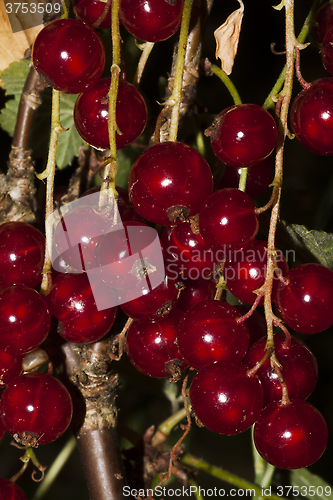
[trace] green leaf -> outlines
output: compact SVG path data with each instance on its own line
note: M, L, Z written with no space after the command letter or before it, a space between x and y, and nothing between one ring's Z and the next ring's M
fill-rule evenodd
M13 136L16 121L16 117L19 103L22 92L29 70L29 62L23 58L21 61L11 63L8 68L1 73L1 83L6 92L5 93L6 96L13 96L13 98L8 100L0 114L0 127L10 135Z
M291 470L291 480L292 486L299 486L299 490L307 493L306 496L302 495L302 497L308 498L314 500L333 500L332 487L325 480L318 476L312 473L306 468L300 468L302 469Z
M315 230L308 230L305 226L293 224L285 227L288 233L291 238L296 249L305 248L314 256L318 263L333 270L333 234Z

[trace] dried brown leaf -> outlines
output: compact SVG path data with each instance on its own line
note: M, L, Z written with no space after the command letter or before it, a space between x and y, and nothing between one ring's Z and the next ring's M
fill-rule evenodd
M31 46L37 34L43 26L43 13L23 13L19 8L17 13L15 12L7 14L6 9L6 1L0 1L0 71L6 69L12 62L21 60L24 56L25 51ZM15 10L18 4L12 3L13 10ZM39 0L39 4L43 2ZM12 27L14 27L15 34L14 32Z
M234 11L220 27L215 30L214 34L216 42L216 58L221 59L221 66L227 75L231 74L237 50L242 21L244 13L244 5L242 0L237 0L240 4L240 8Z

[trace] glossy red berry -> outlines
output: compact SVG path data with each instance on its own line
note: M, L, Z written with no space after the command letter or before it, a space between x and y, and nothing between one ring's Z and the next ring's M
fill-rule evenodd
M73 409L72 401L69 393L65 387L61 382L50 375L42 373L33 373L22 375L13 380L6 388L2 396L0 404L0 414L3 422L6 428L14 437L17 442L30 445L45 444L53 441L60 437L66 430L71 422Z
M45 246L45 237L37 228L27 223L17 221L13 222L8 222L0 226L0 287L3 288L15 284L22 284L33 288L40 284L42 277L42 272L44 260Z
M252 199L258 197L266 191L273 179L273 170L271 158L269 157L248 167L246 186L245 193L249 195ZM222 177L217 186L218 189L229 188L238 188L242 167L236 168L227 165L223 165L224 168Z
M109 116L108 109L109 105L108 100L108 96L111 80L110 78L104 78L98 82L93 87L79 95L76 101L74 109L74 120L76 128L83 139L95 148L104 150L109 149L108 116ZM116 133L116 144L118 149L122 148L132 143L139 138L145 128L147 121L147 108L144 99L138 90L131 84L125 81L120 81L118 89L116 108L116 118L117 126L121 133Z
M333 78L324 78L315 81L311 85L300 92L295 99L291 108L290 118L293 131L296 137L303 146L314 153L322 155L333 155L333 101L332 97L333 85Z
M264 285L266 277L267 263L267 241L256 240L250 245L243 249L238 250L232 253L232 258L224 265L224 278L227 286L231 293L241 301L252 306L258 295L254 292ZM278 271L281 275L285 275L288 270L288 265L281 251L277 249L276 263L278 267ZM274 274L272 297L273 302L275 299L276 289L279 282L277 275ZM258 305L263 305L264 299L262 298Z
M176 344L177 326L183 313L176 309L169 314L157 322L147 321L134 321L129 328L127 335L127 353L130 361L138 371L152 377L171 377L176 371L183 370L187 365L179 352Z
M328 434L327 425L322 415L316 408L306 401L300 400L295 400L285 404L278 402L271 403L264 409L254 427L254 443L259 453L266 461L275 466L284 469L296 469L309 466L318 460L325 451L328 440Z
M321 6L316 13L313 21L311 33L315 41L319 45L321 45L328 30L333 27L333 7L331 2L327 2Z
M165 0L121 0L120 5L120 18L125 28L134 36L143 41L158 42L165 40L173 35L178 29L181 22L183 6L183 0L177 0L173 1Z
M197 214L204 201L213 189L213 180L210 168L205 159L191 146L178 142L164 142L153 146L144 151L137 159L131 169L128 182L130 198L135 208L143 217L152 222L164 225L171 225L180 223Z
M293 336L291 337L290 344L286 339L283 333L275 333L274 338L275 355L278 361L281 365L281 373L288 390L288 395L290 399L307 399L313 391L316 386L318 378L318 366L315 357L305 343ZM282 388L278 379L278 375L272 368L268 358L256 373L262 384L264 395L264 406L274 401L280 401L282 397ZM243 362L250 368L254 367L264 356L267 339L266 336L254 343L249 350Z
M21 373L22 369L22 362L24 355L17 355L7 352L0 350L0 389L4 387L13 379L17 377Z
M178 280L169 276L166 274L162 282L155 288L143 294L140 289L138 292L132 289L131 294L134 292L135 298L129 301L126 301L128 293L126 292L118 291L119 302L122 310L131 318L137 320L159 320L172 311L176 305L179 291L178 288Z
M333 272L327 268L319 264L302 264L290 270L285 276L288 284L280 283L277 288L276 303L277 309L280 316L287 326L298 332L309 334L318 333L330 327L333 323L333 310L331 302L331 298L333 295Z
M262 409L263 403L263 394L261 384L259 380L256 376L248 377L246 368L241 362L226 362L221 361L208 365L198 371L193 380L190 387L190 398L193 410L201 422L209 429L220 434L233 435L244 431L250 427L258 418Z
M49 332L51 317L46 303L41 295L33 289L22 285L14 285L0 290L0 349L7 352L18 355L27 353L38 347L46 338Z
M12 482L3 478L0 478L0 500L27 500L27 498L24 492L23 491L19 486Z
M77 17L81 20L91 25L95 28L104 29L111 29L111 12L112 2L105 2L101 0L72 0L73 9Z
M59 91L67 93L74 94L82 92L93 86L100 78L103 72L105 64L105 51L104 46L99 36L91 26L79 20L71 19L58 19L46 25L38 34L33 45L32 59L37 72L44 76L48 84Z
M216 118L213 124L210 134L212 148L216 156L222 161L228 165L238 168L252 165L264 159L270 155L275 147L277 135L277 131L275 122L270 113L258 105L252 104L242 104L229 107L223 110Z
M193 234L190 223L185 222L173 227L167 226L161 234L161 241L164 249L165 257L165 264L168 271L179 274L180 278L193 280L202 279L212 274L217 263L217 258L222 261L224 256L222 251L219 256L209 247L200 234Z
M209 246L216 247L226 250L226 247L241 248L251 243L256 237L259 227L258 217L255 213L255 206L253 200L245 193L236 189L229 188L217 191L210 195L206 200L199 213L199 229L201 235Z
M220 360L227 361L241 361L244 357L249 346L249 333L246 325L237 323L237 319L242 315L231 305L225 302L221 302L216 300L207 300L196 305L185 314L179 323L178 330L177 340L180 352L186 361L194 368L199 369L207 365Z
M47 296L46 300L49 306L52 316L56 317L62 324L62 328L59 332L62 337L66 340L78 344L84 344L94 342L105 336L109 331L114 323L117 311L117 306L111 307L107 299L114 297L111 303L116 304L116 297L111 289L105 289L105 285L99 280L95 282L90 281L85 273L82 274L64 274L60 275L55 279L51 290ZM96 305L95 296L100 298L105 295L105 308L98 309Z
M204 301L213 299L215 294L216 288L216 284L213 280L185 280L181 283L184 285L184 289L181 290L179 298L177 304L177 308L185 312L197 304Z

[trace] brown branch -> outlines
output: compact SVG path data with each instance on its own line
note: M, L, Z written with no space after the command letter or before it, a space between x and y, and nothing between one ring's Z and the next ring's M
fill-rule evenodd
M192 10L189 35L187 43L185 59L185 66L183 80L183 88L179 116L179 123L181 123L192 109L196 96L196 88L199 77L199 66L201 58L202 42L208 17L213 4L213 0L194 0ZM160 128L160 142L168 141L172 107L161 110L162 118L158 117L157 122ZM178 46L176 45L174 50L171 74L168 80L168 86L166 90L166 100L171 96L173 87L174 74L176 65ZM156 143L156 135L155 131L151 139Z

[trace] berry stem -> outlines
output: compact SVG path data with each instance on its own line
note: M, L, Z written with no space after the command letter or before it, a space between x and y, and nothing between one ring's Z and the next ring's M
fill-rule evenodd
M53 202L54 180L56 165L56 160L58 140L59 133L65 131L60 122L60 92L54 89L53 88L52 93L51 131L48 158L46 168L41 174L35 174L40 180L47 179L46 194L45 227L45 236L46 240L44 264L43 269L43 277L40 292L42 295L46 295L52 284L51 272L52 264L52 250L53 228L53 213L54 209Z
M242 101L240 96L235 86L227 74L220 68L217 65L213 64L211 66L211 72L221 79L221 80L224 84L228 90L233 100L235 105L242 104Z
M172 105L172 109L169 133L169 140L174 142L177 140L179 117L179 112L180 110L184 71L186 50L190 19L193 0L185 0L184 5L181 25L178 48L173 90L171 95L166 104L167 106Z
M154 42L146 42L138 46L142 51L137 67L135 75L132 84L137 88L138 88L140 83L143 72L148 59L151 52L154 46Z
M261 496L262 492L261 487L242 479L235 475L216 466L212 465L208 463L204 460L194 456L186 452L180 459L180 463L194 468L205 472L209 474L213 477L217 478L243 490L254 490L256 495ZM270 500L286 500L284 497L278 496L271 492Z
M185 407L173 414L160 424L157 429L152 439L152 446L156 446L166 440L170 434L173 428L178 424L186 417L187 413Z

